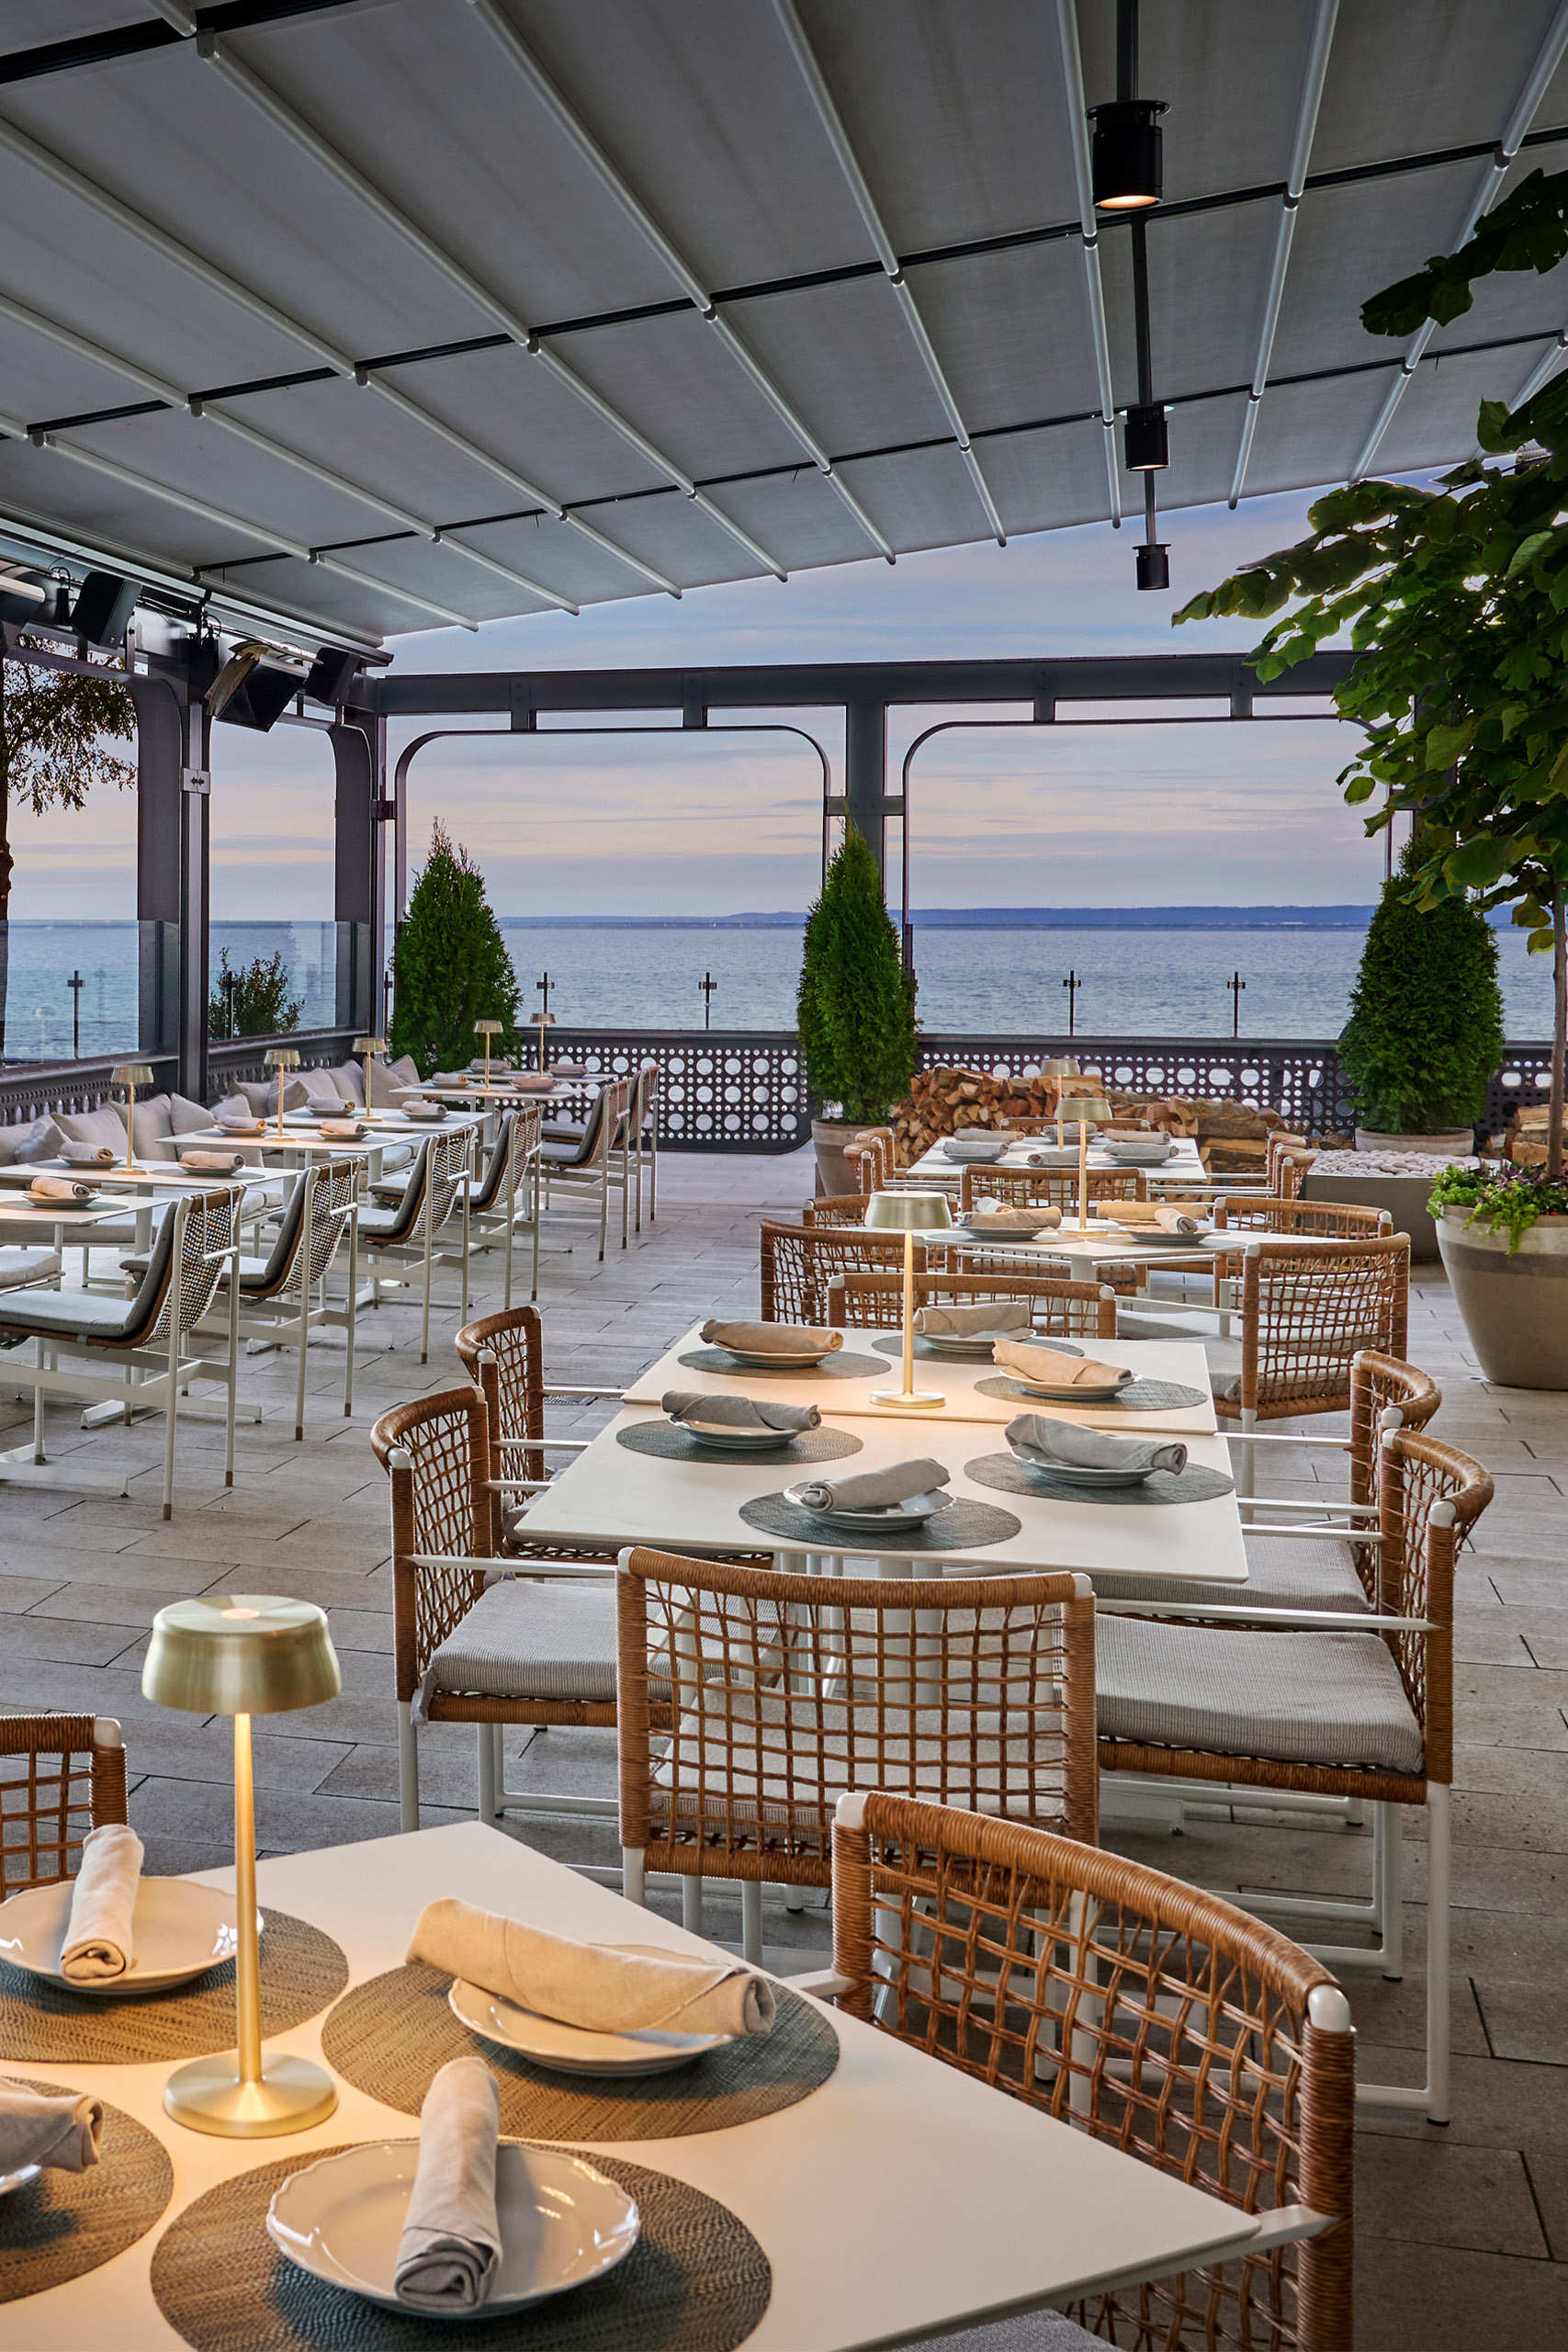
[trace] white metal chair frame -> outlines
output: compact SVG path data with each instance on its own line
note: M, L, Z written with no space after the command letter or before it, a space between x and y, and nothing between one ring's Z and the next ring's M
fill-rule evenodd
M239 1294L238 1333L241 1340L264 1346L292 1347L298 1351L294 1438L303 1440L308 1343L312 1330L341 1327L347 1337L343 1414L351 1416L357 1303L357 1237L359 1170L353 1161L313 1163L303 1172L296 1195L299 1204L290 1254L267 1289L245 1289L242 1281L224 1278L223 1286ZM326 1279L346 1232L349 1238L347 1293L344 1306L334 1306L327 1296ZM210 1311L199 1328L205 1332L218 1328ZM283 1215L286 1226L295 1207L292 1198Z
M604 1258L608 1226L608 1200L612 1186L621 1193L622 1248L628 1244L628 1200L631 1178L631 1099L634 1081L628 1078L606 1081L591 1114L591 1147L586 1157L570 1162L555 1161L541 1150L541 1176L544 1211L551 1211L556 1192L599 1203L599 1260Z
M450 1132L434 1131L423 1139L400 1208L408 1210L412 1193L417 1202L398 1238L382 1238L360 1223L357 1246L370 1274L368 1291L356 1302L380 1308L384 1288L418 1289L422 1306L420 1363L427 1363L434 1277L437 1265L458 1262L456 1253L437 1251L434 1241L458 1202L461 1207L461 1259L465 1310L468 1286L468 1215L466 1184L471 1130L467 1127Z
M491 1156L482 1176L469 1178L464 1189L468 1223L468 1247L463 1259L463 1313L466 1320L469 1305L468 1251L488 1251L500 1240L504 1251L504 1307L512 1307L514 1272L514 1246L521 1216L522 1231L532 1236L531 1298L537 1298L539 1262L539 1213L541 1111L536 1104L506 1109L502 1114ZM440 1263L457 1263L455 1253L438 1252ZM455 1222L457 1204L446 1223Z

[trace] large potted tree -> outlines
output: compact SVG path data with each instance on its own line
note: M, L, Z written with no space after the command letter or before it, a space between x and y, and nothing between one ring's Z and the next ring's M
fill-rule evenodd
M1331 492L1311 508L1309 538L1257 562L1190 603L1177 621L1235 613L1259 620L1292 604L1252 657L1260 678L1274 678L1347 629L1359 656L1336 696L1341 712L1367 730L1340 779L1351 804L1383 797L1367 822L1375 833L1406 811L1419 827L1399 888L1422 911L1469 899L1483 912L1506 907L1534 952L1552 956L1554 1007L1548 1164L1542 1172L1507 1172L1499 1187L1459 1176L1434 1191L1439 1249L1483 1372L1507 1385L1568 1387L1568 1189L1562 1186L1562 1118L1568 987L1563 896L1568 883L1568 380L1558 377L1517 411L1484 402L1477 429L1483 456L1457 467L1431 488L1367 480ZM1408 334L1427 315L1446 321L1469 305L1468 279L1495 266L1537 266L1528 206L1552 207L1551 259L1568 251L1568 175L1548 184L1535 175L1460 251L1368 303L1362 320L1373 333Z
M393 1055L412 1057L424 1080L438 1069L463 1070L476 1049L475 1020L500 1019L504 1027L492 1040L493 1050L504 1057L519 1050L519 986L499 927L488 902L482 876L461 843L454 845L438 819L434 824L429 856L414 885L394 949L394 1010L389 1036Z
M819 1193L839 1194L858 1189L842 1148L863 1127L886 1122L909 1089L917 1055L914 978L904 972L897 934L887 914L880 876L868 844L852 826L825 875L821 894L807 914L797 1006L797 1030L810 1091L822 1114L812 1118Z

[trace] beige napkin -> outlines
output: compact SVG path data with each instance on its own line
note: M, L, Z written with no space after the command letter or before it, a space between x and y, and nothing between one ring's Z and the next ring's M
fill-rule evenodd
M499 2084L483 2059L471 2055L448 2062L434 2075L423 2104L417 2165L393 2274L398 2301L414 2309L443 2315L474 2310L486 2302L500 2269L501 2236L495 2200L500 2113Z
M132 1920L143 1856L141 1841L128 1826L112 1824L96 1828L85 1839L81 1866L75 1881L62 1958L62 1973L72 1983L92 1983L117 1979L127 1972L134 1958Z
M700 1338L710 1344L750 1353L798 1353L814 1347L827 1353L841 1349L844 1340L839 1330L758 1321L724 1321L711 1317L701 1329Z
M1182 1236L1199 1235L1206 1231L1206 1223L1202 1216L1174 1204L1162 1203L1156 1206L1155 1221L1163 1231Z
M103 2102L90 2094L70 2092L46 2095L28 2084L0 2075L0 2174L10 2173L30 2165L79 2172L96 2165L99 2160L104 2114Z
M61 1148L60 1158L66 1164L72 1166L114 1166L119 1156L113 1148L105 1145L94 1146L89 1143L67 1141Z
M999 1339L993 1347L993 1361L1030 1380L1053 1385L1100 1388L1124 1384L1134 1376L1129 1369L1113 1367L1096 1360L1065 1355L1052 1349Z
M653 1958L567 1939L449 1897L427 1905L416 1924L407 1956L479 1985L537 2014L598 2032L635 2032L652 2030L705 2034L767 2033L773 2022L774 1998L767 1980L725 1960L690 1960L679 1955Z
M943 1465L930 1458L916 1458L843 1478L799 1481L791 1492L805 1509L821 1513L888 1508L908 1501L912 1497L944 1487L951 1474Z
M239 1153L210 1149L187 1150L182 1157L181 1166L202 1173L232 1174L243 1165Z
M916 1310L914 1328L919 1335L962 1337L988 1332L1013 1330L1027 1331L1031 1326L1031 1310L1026 1303L1000 1301L972 1306L930 1306Z
M1062 1214L1059 1208L1045 1204L1036 1207L1005 1204L987 1198L976 1202L964 1219L970 1232L1029 1237L1046 1229L1055 1229L1062 1224Z
M28 1188L29 1197L36 1201L51 1204L76 1204L93 1200L96 1189L90 1184L75 1180L39 1174L32 1180Z
M815 1406L796 1406L713 1392L685 1392L671 1390L661 1395L660 1407L671 1421L739 1430L795 1432L818 1427L822 1417Z
M1158 1223L1160 1204L1153 1202L1127 1200L1102 1203L1105 1215L1121 1226L1151 1226Z

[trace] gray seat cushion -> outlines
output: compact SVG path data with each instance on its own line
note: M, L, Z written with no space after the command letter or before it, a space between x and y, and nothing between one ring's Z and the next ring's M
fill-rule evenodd
M1168 1578L1141 1578L1095 1575L1092 1579L1097 1596L1107 1599L1233 1606L1253 1603L1281 1609L1329 1609L1365 1613L1370 1606L1348 1544L1340 1542L1285 1535L1246 1539L1248 1580L1244 1586Z
M1181 1626L1107 1615L1097 1624L1097 1713L1102 1736L1222 1755L1418 1775L1422 1768L1423 1737L1389 1648L1377 1634L1258 1632Z
M607 1578L592 1582L503 1578L487 1589L431 1658L414 1704L414 1721L425 1721L429 1700L436 1691L519 1700L544 1699L614 1703L615 1696L616 1617L614 1584Z
M61 1255L53 1250L0 1247L0 1287L7 1288L42 1280L62 1272Z
M1107 2352L1106 2339L1091 2335L1060 2312L1044 2310L943 2337L921 2339L922 2352Z
M68 1291L35 1291L8 1295L0 1305L0 1327L11 1331L61 1338L82 1336L102 1343L110 1342L140 1325L141 1319L136 1298L129 1300L75 1289Z

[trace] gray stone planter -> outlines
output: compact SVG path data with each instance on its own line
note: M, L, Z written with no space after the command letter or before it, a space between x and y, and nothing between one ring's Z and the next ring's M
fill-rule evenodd
M1523 1235L1517 1253L1510 1254L1508 1235L1467 1224L1469 1211L1461 1204L1445 1208L1437 1227L1439 1251L1470 1338L1485 1377L1501 1385L1529 1389L1568 1390L1568 1216L1542 1217Z
M1366 1152L1417 1152L1434 1154L1446 1159L1467 1158L1472 1150L1472 1130L1469 1127L1454 1130L1406 1135L1369 1130L1358 1126L1355 1131L1355 1149Z
M1310 1168L1302 1182L1303 1200L1331 1202L1385 1210L1392 1216L1394 1232L1409 1235L1412 1261L1434 1261L1439 1255L1438 1229L1427 1204L1433 1188L1434 1174L1404 1175L1369 1173L1364 1176L1346 1174L1319 1175ZM1463 1140L1467 1153L1470 1140L1468 1133Z

